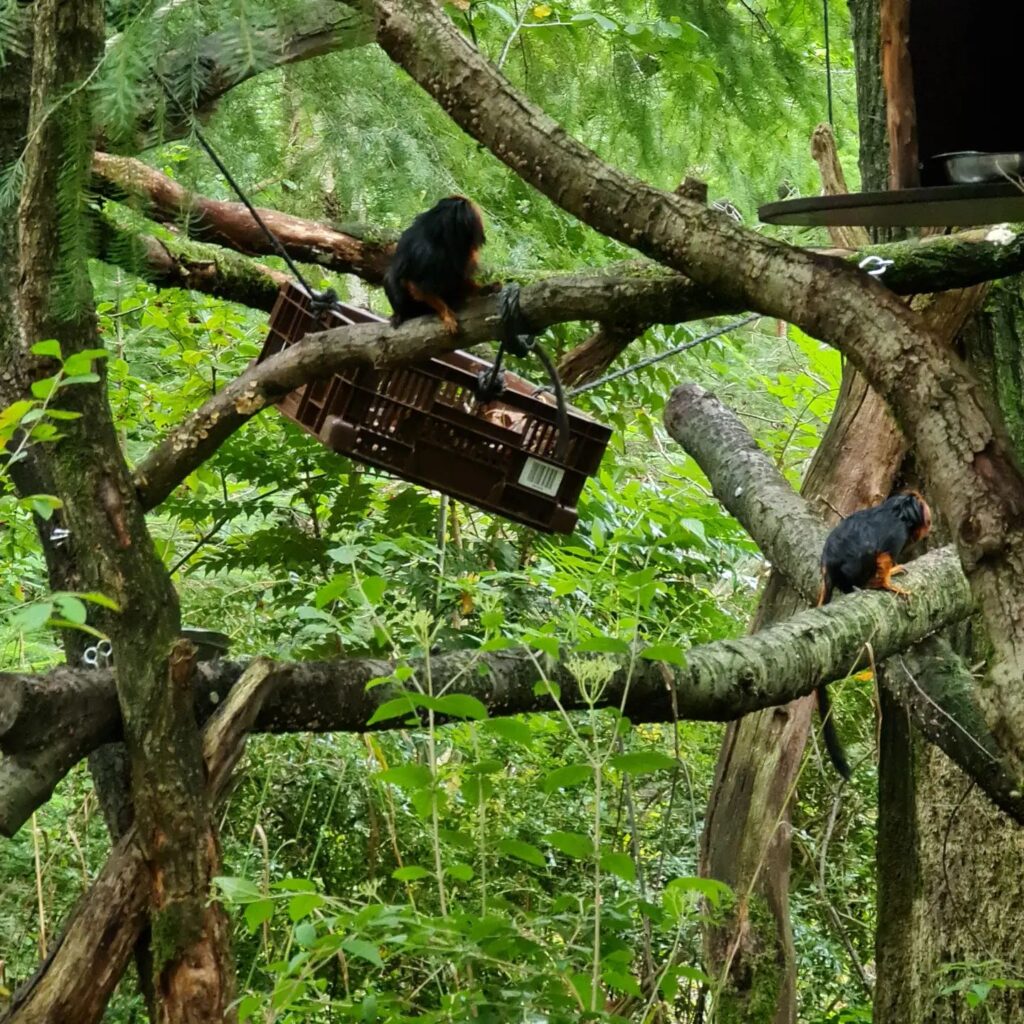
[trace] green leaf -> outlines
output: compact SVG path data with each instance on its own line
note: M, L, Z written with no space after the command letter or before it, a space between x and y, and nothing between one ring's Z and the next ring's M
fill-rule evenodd
M462 863L454 863L445 867L445 874L459 881L468 882L474 877L474 870L470 865Z
M665 887L662 894L662 905L671 919L678 920L700 898L704 898L713 908L717 908L727 901L731 901L733 894L731 888L723 883L713 879L697 877L682 877L670 881Z
M303 878L282 878L271 883L270 888L277 891L294 892L311 892L316 891L316 885L312 880Z
M533 685L533 692L535 696L551 696L555 699L560 699L561 691L559 684L553 681L541 679Z
M477 698L467 694L453 693L436 698L435 711L454 717L479 720L488 718L488 711L485 705Z
M638 775L678 767L675 759L661 752L653 750L646 750L623 754L611 758L609 763L618 770L627 774Z
M589 765L578 764L563 766L547 774L542 781L542 789L544 793L550 794L561 788L567 788L578 785L591 779L593 774Z
M526 644L544 653L553 658L557 658L559 651L559 641L557 637L549 634L541 633L527 633L524 639Z
M342 948L351 955L365 960L378 967L383 967L384 963L379 954L378 947L364 940L353 938L345 940L342 944Z
M602 869L628 882L634 882L636 878L635 864L629 855L619 852L610 852L602 855L600 859L600 865Z
M317 937L317 932L315 926L311 923L305 922L297 925L294 929L293 933L296 943L301 948L308 949L316 943Z
M570 975L570 982L579 999L581 1004L584 1009L589 1010L599 1003L595 1003L594 994L592 983L593 980L590 974L581 972Z
M42 628L49 620L53 610L52 602L38 602L23 606L12 616L11 623L15 629L29 632Z
M533 743L533 734L528 724L521 720L506 718L492 718L482 724L480 729L509 741L528 746Z
M49 357L61 359L62 353L61 346L58 340L53 339L49 339L38 342L31 346L30 350L33 354L44 357Z
M663 662L681 667L685 667L686 662L683 650L675 645L663 643L649 646L641 652L641 657L650 660Z
M269 899L261 899L247 905L244 913L244 917L250 933L255 933L261 925L272 917L274 910L274 902Z
M84 624L87 619L87 611L84 603L76 597L69 595L59 595L54 597L54 603L65 619L78 625Z
M546 862L541 850L529 843L514 839L503 839L496 844L497 851L539 867L546 867Z
M387 701L380 705L368 721L367 726L394 718L406 716L415 715L415 706L411 695L404 695Z
M633 976L625 972L608 969L602 972L602 979L613 989L633 996L637 998L642 998L643 994L639 984Z
M496 15L513 29L516 27L516 20L512 15L498 4L489 2L484 2L481 6Z
M99 375L94 373L80 373L75 375L66 377L58 383L60 387L97 383L100 379Z
M398 881L405 882L416 881L430 876L431 873L426 869L422 867L414 865L409 865L397 869L392 872L392 878Z
M120 606L113 600L107 596L99 592L85 592L74 595L83 600L116 612L120 611Z
M392 784L406 790L414 790L429 786L432 781L432 776L428 767L417 764L410 764L385 770L377 774L376 778L381 781Z
M324 897L316 892L301 892L293 896L288 903L288 914L293 922L297 922L308 916L315 910L324 905L325 901Z
M379 604L382 598L388 589L388 582L383 578L379 576L372 576L363 580L361 584L361 589L370 605L375 606Z
M569 856L579 859L585 859L593 855L593 843L591 837L583 834L560 831L545 834L544 840L556 849Z
M51 395L57 386L57 377L49 377L32 382L30 389L33 395L40 400L45 400Z
M261 1002L259 998L253 995L246 995L240 1002L238 1006L238 1017L240 1024L243 1024L257 1013L261 1008Z
M80 375L91 375L92 363L96 360L107 358L108 354L105 349L89 349L80 352L74 353L68 357L64 364L64 372L68 380Z
M232 903L244 904L258 901L264 898L259 888L249 880L244 878L227 876L218 876L213 879L213 883L220 891L227 902Z
M609 636L594 636L580 642L577 646L577 650L581 652L588 652L607 653L624 656L629 653L629 645L624 640Z

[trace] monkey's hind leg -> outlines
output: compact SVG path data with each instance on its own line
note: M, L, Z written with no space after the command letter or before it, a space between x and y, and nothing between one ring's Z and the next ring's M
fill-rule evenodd
M906 572L905 566L895 564L891 555L887 552L881 552L876 557L876 571L874 577L866 584L866 588L885 590L904 597L910 597L910 592L892 583L891 576Z
M416 301L421 302L433 309L441 320L447 334L453 335L458 333L458 323L453 312L445 302L439 297L424 291L411 282L403 282L410 296Z

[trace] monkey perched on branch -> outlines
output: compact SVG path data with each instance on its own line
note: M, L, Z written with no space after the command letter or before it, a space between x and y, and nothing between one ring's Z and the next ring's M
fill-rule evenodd
M478 251L486 242L480 211L470 200L460 196L452 196L441 200L431 209L418 215L399 239L395 254L384 276L384 288L394 312L390 322L396 327L406 320L433 312L438 315L449 335L457 333L458 325L453 312L474 294L494 292L501 287L497 284L478 286L473 278L477 268Z
M908 597L908 592L892 583L890 578L905 571L904 566L897 564L896 559L906 547L928 535L931 524L931 512L923 497L914 491L892 496L880 504L854 513L837 525L826 538L821 559L822 581L818 605L828 604L835 590L848 594L855 589L881 589ZM823 724L823 739L831 760L844 779L850 778L850 770L832 720L826 685L817 689L819 709Z

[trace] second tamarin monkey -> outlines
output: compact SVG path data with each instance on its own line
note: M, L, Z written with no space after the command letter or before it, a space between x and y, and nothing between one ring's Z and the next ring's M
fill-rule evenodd
M927 535L931 525L931 512L923 497L914 491L895 495L875 506L855 512L834 527L826 539L821 558L822 581L818 604L827 605L836 589L845 594L857 589L882 589L906 596L906 591L892 583L891 577L906 571L896 560L906 547ZM825 745L833 764L844 778L850 778L850 770L832 720L826 686L822 685L817 691Z
M474 280L479 250L486 242L481 214L473 202L461 196L450 196L439 201L434 207L418 215L400 237L394 256L384 276L384 288L394 312L391 321L395 327L408 319L435 312L449 334L455 334L459 328L453 312L475 293L495 291L500 285L479 286Z

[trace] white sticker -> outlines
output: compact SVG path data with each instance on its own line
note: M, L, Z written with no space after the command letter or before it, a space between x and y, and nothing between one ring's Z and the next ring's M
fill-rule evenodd
M520 485L552 497L556 495L565 473L564 469L528 456L522 470L518 481Z

